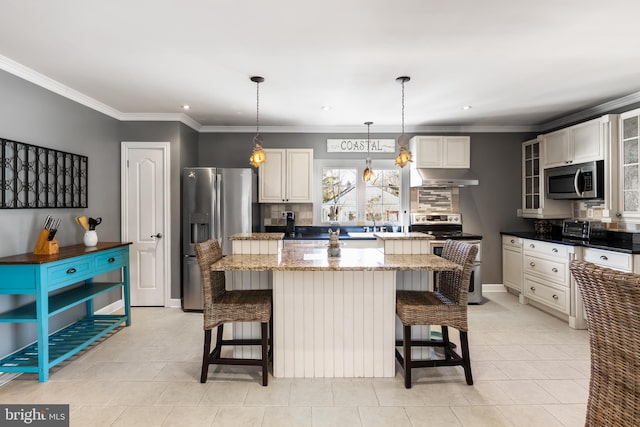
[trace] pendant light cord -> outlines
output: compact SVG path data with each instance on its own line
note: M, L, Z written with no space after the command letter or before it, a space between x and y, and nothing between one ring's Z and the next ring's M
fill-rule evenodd
M404 131L405 113L405 92L404 88L405 83L404 79L401 83L402 89L402 133L404 136Z
M256 82L256 125L257 127L256 134L259 135L259 86L260 82Z

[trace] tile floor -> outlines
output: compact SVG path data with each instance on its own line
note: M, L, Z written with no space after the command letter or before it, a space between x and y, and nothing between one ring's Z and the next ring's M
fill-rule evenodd
M133 326L121 330L54 369L48 382L39 384L34 375L24 374L0 387L0 403L70 403L71 426L87 427L102 426L311 426L315 427L362 426L583 426L588 394L589 353L587 332L570 329L566 323L531 307L518 304L516 297L506 293L489 293L486 304L469 307L471 352L474 386L466 386L462 369L458 367L416 369L412 390L404 389L402 370L392 379L334 379L298 380L270 378L269 387L260 386L258 367L212 367L207 384L199 384L199 376L202 340L201 314L166 308L133 308Z

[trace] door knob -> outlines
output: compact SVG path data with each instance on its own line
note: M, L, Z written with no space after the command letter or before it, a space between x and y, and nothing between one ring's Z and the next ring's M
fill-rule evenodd
M153 237L158 238L162 238L162 234L160 233L155 234L157 235L152 235L149 237L155 238Z

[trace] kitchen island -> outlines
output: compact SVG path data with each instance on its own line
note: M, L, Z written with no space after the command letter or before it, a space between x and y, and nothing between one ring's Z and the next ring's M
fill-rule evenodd
M342 248L342 257L332 258L327 256L326 248L283 249L276 254L233 254L223 258L210 267L216 271L270 272L273 292L274 348L273 376L278 377L314 378L323 377L395 377L395 296L398 271L449 271L459 268L456 264L430 254L415 254L389 255L378 249L360 249Z

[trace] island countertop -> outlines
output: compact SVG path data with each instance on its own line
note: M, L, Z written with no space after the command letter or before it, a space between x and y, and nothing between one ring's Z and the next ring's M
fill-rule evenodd
M458 269L458 265L433 254L407 255L386 255L378 249L342 248L340 257L328 257L326 248L306 248L295 250L283 250L276 254L234 254L226 256L210 266L213 271L350 271L452 271Z
M236 233L229 237L229 240L282 240L284 237L284 233L272 232L266 233Z

